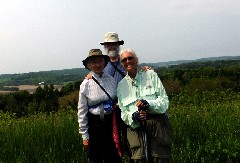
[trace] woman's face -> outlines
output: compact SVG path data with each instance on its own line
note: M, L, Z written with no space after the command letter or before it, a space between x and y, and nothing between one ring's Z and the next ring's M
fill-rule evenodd
M89 61L88 65L89 69L93 71L93 72L97 74L101 74L103 71L105 62L103 57L93 57L95 58L91 58Z
M137 66L138 62L136 57L132 54L126 51L127 52L122 53L121 56L120 61L121 59L121 63L125 70L129 72L133 72L137 70Z

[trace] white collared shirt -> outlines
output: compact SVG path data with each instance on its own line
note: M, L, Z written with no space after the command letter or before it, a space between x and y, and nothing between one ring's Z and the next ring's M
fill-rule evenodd
M110 100L108 96L106 94L100 87L93 79L84 79L80 86L79 94L78 109L78 113L79 133L83 135L82 136L83 139L89 139L88 128L88 119L87 115L88 111L92 114L96 115L100 115L100 110L101 110L103 106L102 104L94 108L89 109L89 106L92 106L101 103L101 102ZM116 97L116 90L117 86L115 81L114 78L109 75L107 75L103 73L100 79L99 75L92 73L94 78L96 78L101 85L112 98L113 99L117 98ZM112 112L106 111L104 111L104 114L109 114Z

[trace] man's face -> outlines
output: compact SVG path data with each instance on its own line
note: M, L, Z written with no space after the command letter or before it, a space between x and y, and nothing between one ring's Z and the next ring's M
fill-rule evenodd
M109 57L115 57L119 55L120 48L120 44L118 43L105 43L104 46L104 48L106 52Z

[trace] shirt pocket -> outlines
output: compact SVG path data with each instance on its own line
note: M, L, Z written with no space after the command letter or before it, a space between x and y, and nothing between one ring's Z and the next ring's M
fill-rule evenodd
M144 86L142 89L142 96L150 96L154 94L155 94L155 90L153 86L151 85L146 85L148 86Z
M125 97L127 98L123 98L121 101L121 102L123 106L122 111L125 112L134 112L138 110L138 109L135 105L135 104L137 100L137 98L135 97Z

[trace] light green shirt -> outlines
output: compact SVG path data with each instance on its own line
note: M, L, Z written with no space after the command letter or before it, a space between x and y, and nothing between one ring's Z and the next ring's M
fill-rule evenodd
M158 114L165 113L168 108L169 104L169 102L168 97L160 79L157 74L157 73L152 70L145 71L145 72L138 70L138 71L134 80L132 80L128 74L122 79L118 85L117 91L118 103L120 108L122 112L121 117L125 123L133 128L136 128L140 126L139 122L134 122L132 119L132 114L136 111L138 111L138 106L137 108L136 103L137 101L142 99L147 100L148 104L149 102L150 107L147 112L153 114Z

